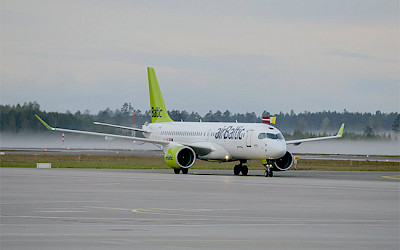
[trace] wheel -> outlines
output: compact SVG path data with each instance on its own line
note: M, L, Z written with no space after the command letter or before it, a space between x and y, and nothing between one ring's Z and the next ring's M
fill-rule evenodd
M188 168L183 168L182 170L182 174L188 174Z
M265 170L265 177L269 177L269 171L267 170Z
M274 171L270 170L269 175L271 177L273 177L273 172Z
M247 176L248 172L248 167L246 165L242 165L241 171L243 176Z
M234 175L239 175L241 171L240 166L241 165L235 165L234 170Z
M179 174L181 170L179 169L174 169L174 173L177 174Z

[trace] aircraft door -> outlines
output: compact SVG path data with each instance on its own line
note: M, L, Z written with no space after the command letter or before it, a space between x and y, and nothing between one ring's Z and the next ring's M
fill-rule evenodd
M247 147L251 147L252 136L254 131L255 130L247 130L246 135L246 145Z
M206 140L209 141L211 136L211 129L209 129L206 136Z

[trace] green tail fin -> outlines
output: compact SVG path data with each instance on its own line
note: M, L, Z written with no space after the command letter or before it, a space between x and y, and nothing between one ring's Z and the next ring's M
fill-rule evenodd
M148 72L149 88L150 97L151 115L152 119L152 123L161 122L173 122L173 121L169 116L165 106L159 86L154 69L150 67L147 68Z

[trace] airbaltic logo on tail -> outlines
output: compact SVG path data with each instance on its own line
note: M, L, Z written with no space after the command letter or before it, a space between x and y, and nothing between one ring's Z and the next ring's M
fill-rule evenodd
M216 135L215 133L215 139L237 139L241 140L243 138L243 134L242 133L245 129L244 130L244 126L239 126L235 128L233 126L229 126L227 127L219 128L217 131Z
M161 115L162 109L159 107L153 108L152 106L151 111L151 116L154 117L162 117Z

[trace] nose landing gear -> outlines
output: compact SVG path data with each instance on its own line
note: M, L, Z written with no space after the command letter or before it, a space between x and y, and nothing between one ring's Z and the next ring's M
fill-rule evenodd
M266 164L262 164L266 167L265 174L264 173L265 177L273 177L273 173L272 166L273 168L272 161L267 159L267 163Z
M266 171L265 169L265 175L264 173L265 177L273 177L273 171L271 169L267 169Z

